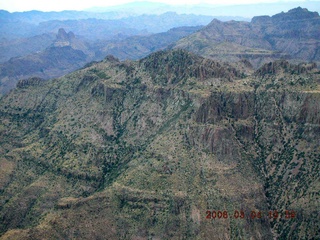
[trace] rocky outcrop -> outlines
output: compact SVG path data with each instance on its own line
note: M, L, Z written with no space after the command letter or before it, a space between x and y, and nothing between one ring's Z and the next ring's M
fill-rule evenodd
M265 64L260 68L257 70L255 74L260 76L264 76L267 74L274 74L272 75L283 73L292 73L301 74L308 73L312 71L317 69L317 64L315 63L301 63L297 65L290 64L288 61L283 60L279 60L279 61L272 62Z
M75 38L75 37L74 33L70 31L69 33L65 33L67 32L62 28L61 27L58 31L57 38L57 40L62 40L69 41Z
M163 85L172 84L177 84L180 82L189 78L193 78L200 79L200 81L211 78L218 78L223 79L226 81L231 81L238 78L241 78L242 75L240 71L233 67L228 64L210 60L202 58L198 56L191 54L186 51L182 50L177 50L170 52L162 51L152 54L145 59L140 60L140 62L151 75L154 81Z
M286 21L299 20L315 19L319 18L319 13L317 12L311 12L307 10L309 9L298 7L290 10L286 13L283 12L272 16L272 21Z
M305 200L312 202L318 198L314 194L313 187L309 187L308 182L312 183L314 174L318 177L319 167L318 163L320 140L319 136L320 130L319 99L320 93L276 92L252 92L240 95L234 94L213 94L197 111L195 120L202 124L189 126L186 141L197 148L211 152L220 161L227 164L243 164L246 159L252 162L257 168L261 177L265 178L264 189L267 199L269 209L281 209L283 218L285 215L284 210L293 210L295 214L291 222L275 219L271 221L271 225L276 232L279 239L294 235L298 233L316 237L314 229L318 223L314 208L317 204L312 207L306 207L301 203ZM302 226L309 226L308 234ZM302 146L307 145L308 150ZM298 195L299 199L293 201ZM240 100L237 104L236 98ZM229 97L230 101L226 101Z
M56 37L56 40L53 45L56 47L58 47L71 46L73 43L75 39L75 37L74 33L70 31L68 34L63 28L60 28Z
M291 21L298 20L298 21L302 20L306 20L315 19L319 18L319 13L317 12L311 12L307 10L309 9L298 7L288 11L287 13L282 12L271 17L269 16L257 16L252 18L251 22L254 24L262 24L264 25L281 21Z
M25 88L31 86L35 86L39 85L43 83L44 79L36 77L32 77L32 78L20 80L17 84L17 88Z

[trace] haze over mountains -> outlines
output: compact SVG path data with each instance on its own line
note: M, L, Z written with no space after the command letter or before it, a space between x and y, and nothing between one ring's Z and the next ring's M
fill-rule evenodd
M0 239L38 240L43 239L142 239L320 239L320 69L320 19L318 13L299 6L285 12L253 17L250 21L222 21L210 16L169 12L138 16L136 10L145 11L136 4L129 4L132 10L131 14L115 9L108 13L75 12L49 13L36 12L16 13L0 12L0 32L9 34L0 41L1 58L0 71ZM145 4L150 10L153 6L160 10L165 5Z
M2 60L8 60L0 64L0 92L4 93L13 88L19 79L31 77L40 77L46 79L61 76L78 68L91 61L100 61L106 56L111 54L120 59L138 59L158 50L168 48L182 48L205 57L227 61L236 62L246 58L256 68L267 62L283 58L298 63L304 61L310 61L319 62L320 19L318 12L312 12L299 7L284 13L280 13L271 17L267 16L254 17L251 22L241 21L231 21L223 22L216 19L201 29L198 25L207 21L212 18L207 16L185 15L179 15L175 13L167 13L160 15L144 15L123 20L101 20L97 19L77 20L66 20L62 21L54 20L41 23L38 27L44 29L45 34L13 41L3 40L0 47L3 51ZM52 31L58 33L57 38L61 37L61 31L65 32L65 29L71 29L72 40L66 39L62 44L57 44L58 40L53 38ZM165 32L153 34L147 32L151 30L157 32L176 26L193 24L197 26L175 28ZM61 58L57 58L57 53Z
M154 14L162 14L168 12L175 12L179 14L191 14L226 17L226 16L251 18L258 15L273 15L280 12L285 12L300 5L303 8L307 8L312 11L320 12L319 2L318 0L298 1L275 1L271 2L267 0L264 4L259 1L249 4L244 4L243 1L239 1L238 4L231 4L227 1L221 2L217 1L213 3L203 3L193 4L186 2L183 4L173 1L169 4L167 3L143 1L135 2L131 2L123 4L119 3L113 6L97 6L77 11L67 10L59 12L45 12L38 11L14 12L15 10L9 10L12 12L11 19L32 23L37 23L52 20L72 20L92 18L103 19L114 19L153 13ZM39 6L35 5L35 8L39 9Z
M170 11L180 14L192 14L214 16L225 17L227 18L219 20L231 20L230 15L235 20L245 20L243 18L247 18L247 20L255 16L264 15L273 15L283 11L285 12L300 5L303 8L307 8L312 11L320 11L319 1L276 1L272 3L263 3L259 2L250 4L244 4L240 2L237 4L228 4L228 2L217 4L219 3L187 4L178 4L174 5L152 2L142 1L140 2L134 2L115 6L105 7L99 7L99 6L87 9L90 11L99 12L119 12L136 15L153 13L160 14Z
M42 51L21 57L12 58L8 61L0 65L0 74L1 82L0 89L3 93L15 87L16 83L21 79L31 77L38 77L47 79L60 76L80 68L90 61L91 61L94 54L88 49L88 45L84 42L76 38L72 32L66 33L64 29L60 29L55 40L49 47Z
M258 66L271 60L282 58L299 61L309 61L320 62L320 18L318 12L311 12L306 9L299 7L286 12L277 14L271 17L267 16L259 16L255 17L249 22L240 22L234 21L222 22L215 19L208 25L196 33L178 41L172 48L182 48L200 55L216 59L227 61L237 61L243 58L247 59L256 66Z
M163 49L181 38L194 32L201 28L199 27L183 27L171 29L167 32L144 36L134 36L122 39L124 37L119 37L113 40L97 41L91 44L75 35L73 32L66 33L63 28L59 29L56 39L45 49L36 53L26 55L26 56L11 58L10 60L0 64L0 93L5 93L14 88L17 82L21 79L32 77L39 77L45 79L61 76L82 67L87 63L96 60L100 61L107 55L112 54L121 59L137 59L158 50ZM32 37L31 41L35 40Z

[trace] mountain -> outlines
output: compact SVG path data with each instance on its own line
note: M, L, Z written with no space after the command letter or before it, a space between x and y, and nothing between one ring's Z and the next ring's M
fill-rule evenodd
M95 53L91 53L87 44L81 40L77 39L72 32L66 33L64 29L60 29L56 37L56 39L49 47L42 51L24 56L12 58L8 61L0 64L0 93L5 93L14 88L18 80L36 76L45 79L61 76L77 69L83 66L92 59Z
M199 15L198 18L211 16L213 18L212 12L208 12L208 6L204 15L203 11L190 12L188 13L179 11L185 7L178 6L174 7L162 3L146 2L134 2L121 5L109 7L99 7L90 9L87 11L71 11L49 12L35 11L37 10L21 12L9 12L4 10L0 10L0 22L11 23L25 23L34 26L42 22L57 20L59 21L92 19L109 20L118 20L138 17L142 15L155 15L159 16L168 12L175 12L180 14L178 15ZM235 15L226 16L228 15L221 16L219 11L216 17L222 20L250 20L250 18L242 17Z
M33 24L28 23L19 21L8 21L0 19L0 30L1 38L9 39L10 40L18 38L24 38L31 37L36 35L40 35L42 34L37 32L37 27Z
M42 35L38 35L28 38L21 38L13 40L4 39L0 40L0 63L7 61L11 58L14 57L18 57L41 51L48 47L52 44L56 37L55 34L40 34Z
M105 7L93 7L88 9L88 11L93 12L122 12L129 13L132 15L139 15L148 14L151 12L157 14L161 14L170 11L170 6L171 5L158 2L138 1L140 2L130 2L128 3L111 6Z
M222 22L216 19L204 28L196 27L187 27L175 28L165 32L154 34L148 34L144 29L152 29L156 32L169 27L184 24L196 24L197 15L178 15L174 13L166 13L162 15L145 15L138 17L134 17L119 21L90 19L85 20L53 21L41 23L38 28L59 32L58 39L51 41L51 45L44 50L24 56L12 58L0 65L0 92L5 93L14 87L19 79L37 77L47 79L61 76L83 66L90 61L99 61L107 55L112 54L121 60L130 59L138 59L158 50L169 48L181 48L206 57L225 61L238 62L243 59L248 59L251 65L256 69L265 63L279 59L288 59L292 62L312 61L320 63L319 43L320 35L318 30L320 26L319 14L315 12L310 12L306 9L297 8L285 13L277 14L271 17L267 16L254 17L251 22L242 22L234 21ZM38 41L37 47L42 48L49 43L51 35L43 35L35 37L20 45L19 41L12 41L11 45L6 41L12 49L17 46L31 46L21 51L31 51L36 43L28 45L33 39ZM66 31L60 32L60 26L75 29L80 35L68 37ZM155 23L160 27L154 29ZM4 57L10 54L5 51ZM198 21L203 22L204 18Z
M96 16L89 17L88 15L79 13L79 18L77 18L64 12L52 14L52 13L39 12L11 13L3 11L0 11L0 34L8 40L20 38L29 38L38 35L56 32L61 28L71 31L90 40L94 41L100 39L110 39L119 34L126 36L141 35L148 33L158 33L167 31L172 28L184 26L189 26L206 25L212 20L212 16L189 14L179 14L172 12L168 12L158 15L149 13L137 16L116 17L110 18L101 13ZM33 17L40 20L35 22L31 21L31 22L27 19L33 19ZM226 17L221 17L222 21ZM43 17L49 15L46 19ZM38 13L40 16L36 17Z
M181 27L170 29L169 31L145 36L134 36L126 38L123 40L99 41L92 45L94 50L95 48L96 59L100 60L108 55L112 55L122 60L130 59L131 60L136 60L145 57L149 54L156 51L161 50L166 48L180 39L195 32L204 26L195 26L193 27Z
M56 20L74 20L87 19L91 18L108 20L115 19L120 19L137 16L145 14L150 15L150 13L158 15L168 12L175 12L178 14L192 14L199 15L214 16L219 19L228 20L249 21L252 17L260 15L273 15L283 11L287 11L298 6L319 12L320 10L319 0L315 0L311 1L276 1L267 3L235 4L231 5L227 3L217 4L204 3L192 4L166 4L157 2L139 1L111 6L97 6L81 11L70 11L72 10L56 12L54 11L48 12L36 11L36 10L21 12L9 12L4 10L0 10L0 21L5 19L14 22L19 21L37 25L41 22Z
M249 59L254 66L257 67L271 60L282 58L290 59L298 61L312 61L319 62L320 58L319 45L320 34L319 30L320 26L320 18L318 12L310 12L299 7L284 13L277 14L271 17L267 16L254 17L250 22L240 22L236 21L222 22L215 19L211 23L201 30L193 34L182 39L172 46L172 48L182 48L207 57L229 61L237 61L243 58Z
M168 4L144 1L134 2L105 7L101 6L91 8L86 11L93 12L119 12L134 15L148 14L151 12L155 14L162 14L166 12L175 12L179 14L190 14L214 16L225 17L229 18L228 20L236 20L241 21L248 20L253 17L259 15L273 15L283 11L287 11L298 6L319 12L320 10L319 0L313 1L276 1L267 3L236 4L228 4L227 2L218 4L216 3L203 3L193 4L185 2L184 4Z
M63 28L76 33L89 41L93 41L101 39L111 39L115 36L121 34L125 36L128 36L144 34L147 32L144 29L143 31L133 28L126 23L120 20L112 20L90 19L86 19L84 20L69 20L61 21L55 20L39 23L37 32L57 32L61 28Z
M126 38L120 35L115 39L103 41L99 40L93 43L89 43L80 38L75 36L73 32L68 33L62 28L59 29L54 41L44 50L24 56L12 58L10 60L0 64L0 94L4 94L16 86L17 82L22 79L26 79L32 77L36 77L46 79L58 77L71 72L79 68L92 61L99 61L107 56L111 54L123 60L128 59L138 59L158 50L163 49L181 38L186 36L200 29L201 25L197 27L183 27L175 28L163 33L153 34L145 36L135 36ZM36 40L37 36L26 40L26 43L23 42L20 44L29 44L34 47L37 43L31 44L31 40ZM13 48L17 45L17 42L7 44ZM42 48L40 39L37 47ZM31 50L26 48L27 51Z
M212 20L212 16L199 15L191 14L178 14L174 12L166 12L160 15L143 15L135 17L130 17L122 20L131 27L140 30L146 29L149 32L153 33L157 33L167 31L172 28L184 26L193 26L206 25Z
M117 19L125 17L129 16L120 12L106 12L100 13L96 12L76 11L63 11L57 12L53 11L49 12L38 11L36 10L20 12L9 12L5 10L0 10L0 21L13 22L23 22L36 25L42 22L57 20L63 21L66 20L76 20L93 18L100 19Z
M0 233L1 239L211 239L293 239L319 239L319 198L320 88L320 73L315 64L303 64L295 65L283 60L267 63L254 72L248 62L244 60L241 68L195 55L182 50L156 52L140 60L122 62L112 56L63 77L47 81L35 78L18 81L18 87L0 99Z
M201 4L191 5L177 6L180 8L175 11L178 13L184 13L188 14L192 13L197 14L202 14L216 16L237 16L245 18L251 18L255 16L264 15L273 15L283 11L288 11L298 6L309 9L312 11L320 12L320 2L317 0L315 1L284 1L264 2L266 3L260 2L248 4L221 4L217 5L211 4ZM240 19L233 18L233 20L243 21L244 19Z
M151 14L147 15L142 15L115 20L92 19L70 20L61 21L55 20L43 22L39 24L38 29L39 32L49 32L53 31L56 32L60 28L68 29L70 31L76 32L90 40L102 39L103 40L110 39L114 36L120 34L127 36L138 35L144 35L148 33L158 33L167 31L173 28L185 26L192 26L207 25L212 20L211 16L196 15L190 14L177 14L173 12L167 12L160 15Z

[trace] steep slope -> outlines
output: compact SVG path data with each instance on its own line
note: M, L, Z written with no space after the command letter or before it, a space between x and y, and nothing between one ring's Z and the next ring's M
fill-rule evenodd
M254 17L250 23L233 21L223 22L215 19L203 29L179 41L172 47L185 49L201 55L215 59L219 59L227 61L237 61L243 58L249 59L254 66L257 67L271 60L282 58L292 59L298 61L311 61L320 62L319 44L320 34L319 30L320 26L320 18L318 12L310 12L306 9L298 8L290 10L286 13L277 14L271 17L268 16Z
M249 77L230 65L202 58L181 50L157 52L137 62L121 62L110 56L104 60L61 78L44 82L39 79L20 80L18 87L0 100L0 133L1 169L0 190L1 239L27 239L60 238L89 239L95 238L110 239L212 239L241 238L246 239L299 238L318 237L319 221L317 216L319 185L319 74L313 65L291 65L286 61L267 64ZM207 219L208 211L228 211L221 218ZM268 219L268 212L276 210L281 214L282 218ZM285 210L293 210L297 215L285 220ZM237 217L236 211L243 211L245 217ZM261 210L262 218L254 217L252 211L257 214Z

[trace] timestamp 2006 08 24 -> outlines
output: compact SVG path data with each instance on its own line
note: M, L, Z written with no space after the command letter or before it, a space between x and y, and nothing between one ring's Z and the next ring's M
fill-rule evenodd
M232 215L232 212L231 214L227 211L223 211L217 210L219 211L213 210L214 211L207 210L206 213L206 219L225 219L229 218L238 219L246 219L244 218L259 219L264 217L268 217L270 219L275 219L279 218L292 219L296 217L296 215L295 211L291 210L286 210L281 214L276 210L269 211L265 212L261 211L251 211L249 214L244 212L243 210L237 211L239 210L235 210Z

